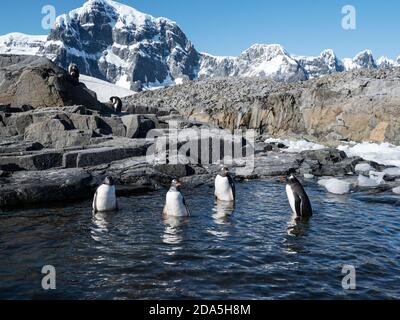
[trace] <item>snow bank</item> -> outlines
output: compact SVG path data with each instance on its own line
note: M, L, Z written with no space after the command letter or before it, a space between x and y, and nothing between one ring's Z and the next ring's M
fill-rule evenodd
M335 194L341 195L349 193L351 190L351 183L350 183L334 178L330 179L322 179L318 181L318 184L326 188L328 192Z
M364 142L364 143L357 144L350 146L346 145L339 146L338 149L344 151L349 157L358 156L368 161L373 161L383 165L400 167L400 146L396 146L388 143L383 143L381 144Z
M319 150L327 148L325 146L314 143L304 140L300 140L296 141L285 139L280 139L270 138L265 141L265 143L281 143L288 147L289 148L284 150L284 151L292 153L294 153L311 150Z
M130 90L99 79L91 77L84 75L80 75L80 81L86 85L89 89L97 93L97 99L102 102L108 102L111 96L117 96L121 98L135 94L135 92Z

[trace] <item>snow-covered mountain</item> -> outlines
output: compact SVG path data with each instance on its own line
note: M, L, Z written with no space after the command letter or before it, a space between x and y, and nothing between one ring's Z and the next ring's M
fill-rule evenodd
M36 55L43 46L43 45L47 39L47 36L39 36L27 35L20 33L11 33L0 37L0 54L6 54L11 53L9 54L32 55Z
M197 75L197 70L199 55L192 44L175 22L164 18L155 18L122 4L108 0L89 0L80 8L58 17L53 27L41 53L52 58L57 63L65 67L71 62L75 62L83 73L130 88L133 83L139 81L147 86L171 83L177 79L194 79Z
M88 0L82 7L58 17L48 37L44 36L29 36L15 33L0 37L0 53L45 55L64 68L72 61L79 66L81 73L117 84L119 86L137 91L142 88L176 84L192 79L218 77L268 77L277 81L290 82L301 81L333 73L363 68L390 68L400 66L400 56L396 61L383 57L375 60L370 50L362 51L353 58L340 60L332 50L325 50L319 56L313 57L291 55L280 45L255 44L237 57L218 57L196 51L193 45L175 22L165 18L156 18L125 5L109 0Z
M307 79L307 74L295 59L279 45L268 45L256 44L244 51L238 58L230 57L217 57L206 54L201 54L198 78L205 78L227 76L258 77L268 77L277 81L290 82L295 82Z

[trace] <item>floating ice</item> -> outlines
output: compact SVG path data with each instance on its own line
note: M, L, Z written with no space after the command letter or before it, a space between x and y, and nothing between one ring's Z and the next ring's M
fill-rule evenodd
M363 175L359 175L358 180L357 182L359 186L364 187L374 187L378 186L383 182L383 178L385 174L386 173L372 172L371 170L369 178Z
M400 187L396 187L398 188L394 188L393 191L392 189L393 193L400 194Z
M355 171L358 172L368 172L374 169L372 167L370 164L366 163L360 163L355 166Z
M313 179L314 177L314 175L312 174L304 174L304 178L307 179Z
M288 147L289 148L284 150L287 152L294 153L311 150L318 150L325 149L326 147L322 145L303 140L293 141L295 140L281 139L270 138L265 141L265 143L281 143Z
M396 146L388 143L383 143L381 144L364 142L362 143L353 145L353 146L346 145L339 146L338 149L344 151L349 157L358 156L368 161L373 161L383 165L400 167L400 146Z
M328 192L335 194L341 195L349 193L351 190L351 183L350 183L334 178L330 179L323 179L319 180L318 184L326 188Z
M400 168L398 167L394 167L390 168L387 168L383 170L383 172L390 176L400 176Z

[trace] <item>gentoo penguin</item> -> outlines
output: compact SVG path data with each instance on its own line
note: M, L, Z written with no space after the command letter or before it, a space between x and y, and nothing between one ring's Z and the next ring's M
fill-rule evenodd
M312 207L309 198L304 189L302 185L296 177L291 173L289 173L286 178L287 185L286 186L286 191L290 206L296 218L307 219L311 217L313 213L312 212Z
M93 202L93 210L95 213L100 212L105 212L114 211L118 210L118 205L116 195L116 190L114 180L112 177L106 177L102 185L100 185L95 194Z
M77 65L73 63L71 63L68 68L68 72L72 78L73 77L79 84L79 81L80 73Z
M174 217L185 217L190 216L190 212L187 205L184 197L180 191L181 183L175 179L171 182L171 186L166 196L166 203L163 212L165 216Z
M235 187L235 183L230 175L228 168L224 166L222 166L220 171L215 180L215 196L217 200L222 201L227 201L234 202L236 197Z
M111 102L115 112L120 113L121 113L122 109L122 102L120 98L114 96L110 98L110 102Z

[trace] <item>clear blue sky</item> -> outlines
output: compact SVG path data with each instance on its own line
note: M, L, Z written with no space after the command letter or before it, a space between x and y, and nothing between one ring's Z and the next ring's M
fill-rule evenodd
M358 52L366 48L371 49L376 57L384 55L394 58L400 55L400 47L398 37L400 30L400 1L395 0L264 0L121 0L119 1L155 16L164 16L176 21L198 50L217 55L237 55L254 43L280 43L292 54L317 55L324 49L331 48L341 57L352 57ZM0 16L0 34L16 31L31 34L47 34L41 27L41 8L48 4L54 5L59 15L82 5L85 0L2 0ZM341 28L342 7L348 4L355 6L357 13L357 30L347 31Z

